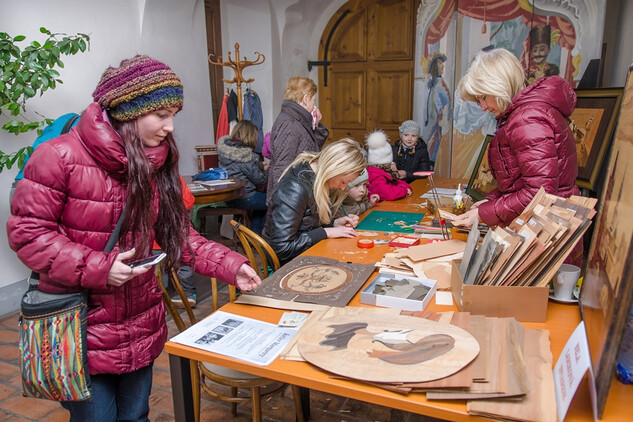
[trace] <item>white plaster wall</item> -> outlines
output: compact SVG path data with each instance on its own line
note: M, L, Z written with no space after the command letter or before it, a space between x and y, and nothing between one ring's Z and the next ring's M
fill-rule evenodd
M240 46L240 55L254 61L256 56L253 52L258 51L267 57L262 65L247 67L242 77L255 79L251 86L258 94L262 104L264 133L269 131L280 109L286 82L292 76L301 75L318 81L318 71L316 67L309 73L307 66L307 60L321 60L317 57L320 39L324 29L332 15L344 4L347 0L321 0L317 2L308 0L221 0L223 59L230 52L235 57L234 43L238 42ZM226 68L224 78L231 80L234 76L233 71Z
M181 152L181 174L193 174L196 170L194 145L206 143L213 130L209 84L206 63L206 44L203 0L181 0L177 2L166 0L112 0L105 2L78 0L39 0L17 1L0 0L0 30L14 36L21 34L26 35L28 40L45 40L39 29L42 25L54 32L73 34L80 32L91 35L91 49L85 53L62 58L66 68L59 70L64 83L53 91L48 91L41 97L34 98L27 103L28 115L32 117L35 110L44 115L53 118L70 111L81 112L92 100L91 95L104 69L109 65L118 66L121 60L139 53L148 54L169 64L184 82L184 108L175 120L175 129ZM6 289L28 275L29 271L17 258L14 252L7 245L5 223L9 215L8 195L11 184L17 172L16 168L0 172L0 238L0 266L3 270L3 276L0 280L0 300L7 297ZM16 136L0 131L0 144L3 151L12 151L32 143L36 135L32 133ZM0 315L12 310L1 309ZM2 303L5 308L13 305Z

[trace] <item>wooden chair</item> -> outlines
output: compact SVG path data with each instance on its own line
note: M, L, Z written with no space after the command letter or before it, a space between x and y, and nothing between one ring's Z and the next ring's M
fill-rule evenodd
M266 241L260 236L244 225L232 219L231 224L245 252L246 257L249 259L251 266L260 276L263 279L269 276L272 272L279 269L280 263L274 251ZM261 272L259 268L260 263L262 266ZM258 257L261 262L256 262ZM273 270L271 272L269 268Z
M200 421L201 390L213 397L230 403L232 416L237 416L237 403L251 402L252 412L252 421L257 422L262 421L261 404L261 398L281 392L286 388L288 384L282 383L239 371L204 362L191 360L192 393L194 404L194 416L196 422ZM172 316L180 333L195 323L196 319L175 271L171 272L170 279L182 301L189 321L187 325L169 296L162 279L162 267L158 264L156 272L163 299L171 316ZM298 387L292 385L292 391L295 404L297 421L304 422L302 407L301 394ZM218 282L216 278L211 278L213 298L213 311L218 310ZM231 302L236 299L236 290L235 286L229 286L229 296ZM217 390L219 386L230 387L230 395L223 394ZM239 390L250 390L250 394L239 396ZM263 394L261 388L270 388Z

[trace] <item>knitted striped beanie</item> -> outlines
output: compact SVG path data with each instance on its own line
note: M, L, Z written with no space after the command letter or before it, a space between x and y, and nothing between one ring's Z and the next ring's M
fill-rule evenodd
M108 111L109 115L113 118L120 121L130 121L154 111L172 107L176 107L180 110L183 105L183 86L181 81L169 66L146 55L138 55L130 59L123 60L118 68L108 67L104 72L93 94L93 99Z

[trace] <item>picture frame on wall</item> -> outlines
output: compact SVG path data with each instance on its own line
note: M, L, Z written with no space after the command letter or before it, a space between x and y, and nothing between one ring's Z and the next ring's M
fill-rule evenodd
M623 90L619 88L576 90L577 100L576 107L570 118L570 126L575 136L578 162L578 175L576 182L577 186L595 191L598 177L603 163L606 158L608 146L612 137L621 104Z
M471 174L466 191L466 193L476 201L480 201L488 194L497 187L496 180L493 178L488 161L488 147L494 135L487 135L482 144L479 155L474 168Z
M614 377L618 353L633 300L633 261L629 258L633 252L633 220L630 216L633 209L633 121L633 80L631 76L632 66L629 70L626 88L624 92L616 131L611 148L611 152L601 196L594 234L589 251L580 297L580 308L586 331L592 363L593 375L592 385L596 391L599 418L602 418L610 387Z

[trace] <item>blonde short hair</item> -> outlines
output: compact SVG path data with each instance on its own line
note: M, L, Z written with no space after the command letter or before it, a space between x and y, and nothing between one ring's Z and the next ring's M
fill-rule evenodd
M312 79L300 76L296 76L289 79L286 86L284 94L284 99L291 100L299 104L303 98L307 95L311 98L315 96L318 88L316 84Z
M255 124L248 120L240 120L234 127L230 134L230 138L239 140L243 144L254 150L257 145L258 137L258 133L259 129Z
M347 137L325 146L320 153L301 153L289 167L289 168L301 162L316 163L317 167L313 191L319 217L321 224L328 224L332 221L333 209L338 209L346 196L346 192L337 189L330 193L327 182L333 178L339 176L353 175L356 179L365 168L367 164L360 145L354 140Z
M464 100L478 102L477 97L486 96L495 96L498 108L503 112L511 102L513 97L526 86L524 71L518 59L509 51L502 48L486 51L480 51L473 59L468 70L459 83L460 96Z

